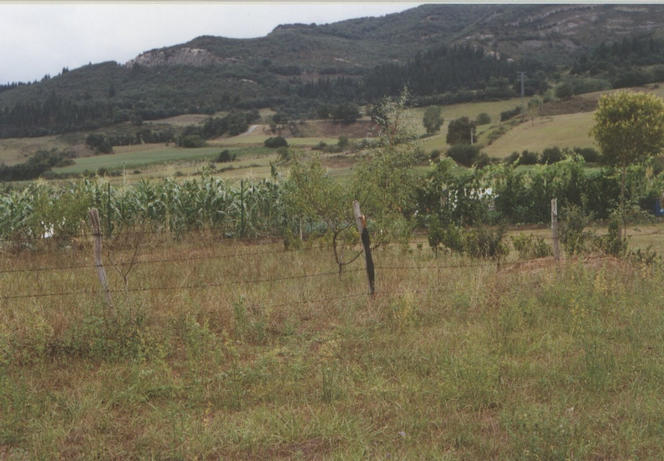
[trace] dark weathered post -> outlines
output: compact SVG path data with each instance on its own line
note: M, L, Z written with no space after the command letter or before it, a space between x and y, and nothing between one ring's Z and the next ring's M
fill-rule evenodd
M105 270L102 261L102 238L99 214L97 208L91 208L89 211L89 215L94 238L95 238L94 253L95 265L99 279L105 294L106 303L109 308L113 306Z
M373 296L375 292L375 279L374 266L371 253L370 238L366 223L366 217L361 212L359 203L356 199L353 203L353 210L358 230L360 234L365 254L366 268L369 283L370 293Z
M553 251L555 260L557 263L560 259L559 237L558 232L558 220L557 203L557 199L553 198L551 201L551 223L553 243Z

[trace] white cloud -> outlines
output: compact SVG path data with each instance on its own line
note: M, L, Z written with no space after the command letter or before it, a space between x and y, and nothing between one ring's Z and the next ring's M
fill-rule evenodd
M99 3L95 4L79 3L38 3L16 4L0 3L0 83L14 81L32 81L46 74L56 75L63 67L76 68L88 63L112 60L124 62L147 50L182 43L201 35L212 35L239 38L264 36L279 24L298 22L322 24L355 17L384 15L417 6L413 3L239 3Z

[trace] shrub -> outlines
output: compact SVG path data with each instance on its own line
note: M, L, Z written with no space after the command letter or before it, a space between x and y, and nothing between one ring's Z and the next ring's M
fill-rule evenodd
M476 125L483 125L491 123L491 118L488 113L483 112L483 113L478 114L475 121Z
M447 156L451 158L458 163L465 166L469 167L473 165L477 159L479 154L479 146L466 144L458 144L449 148L447 152Z
M585 161L589 163L600 163L603 161L601 153L595 149L591 147L585 148L581 148L575 147L574 150L575 153L582 156Z
M288 143L286 139L281 136L275 136L277 137L273 137L267 138L264 142L264 146L270 148L274 148L287 147Z
M194 148L203 147L206 145L206 141L199 135L195 134L188 135L182 136L178 139L178 146L186 148Z
M430 246L434 251L437 254L439 247L442 246L462 254L464 246L463 241L463 236L460 228L451 224L441 225L436 219L428 225L428 241Z
M574 93L573 87L567 82L564 82L556 86L554 94L555 94L556 98L563 99L568 99L572 97Z
M522 112L521 106L517 106L513 109L501 112L500 117L500 121L505 121L510 119L518 115Z
M520 154L518 164L521 165L533 165L538 163L539 159L539 154L536 152L531 152L527 150L525 150Z
M469 231L464 237L464 251L470 256L474 258L488 258L499 259L505 256L508 252L508 248L502 241L505 233L505 229L501 227L493 230L483 226Z
M543 238L531 234L529 235L520 235L511 237L513 247L519 254L519 259L528 259L545 257L552 255L552 248L545 242Z
M101 134L97 134L91 133L86 138L86 145L95 150L95 153L111 153L113 149L111 143L109 139L106 135Z
M231 153L228 149L225 149L218 154L216 161L220 163L223 163L230 162L236 159L236 155L235 153Z
M593 235L583 231L589 222L589 219L580 207L572 205L562 211L564 218L560 224L560 241L568 254L572 255L584 253L587 249L588 240Z
M594 241L595 249L603 253L617 257L625 256L627 249L627 241L621 238L619 220L617 216L614 216L609 223L607 235L596 237Z
M507 165L517 163L519 160L520 155L517 151L513 151L509 156L504 159L504 163L509 164Z
M548 164L559 162L563 159L563 154L560 148L556 146L544 149L541 156L541 163Z

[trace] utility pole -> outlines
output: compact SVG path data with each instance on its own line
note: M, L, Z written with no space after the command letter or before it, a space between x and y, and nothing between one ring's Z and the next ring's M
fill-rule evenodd
M521 102L522 112L525 112L524 97L524 86L525 72L518 72L518 73L520 80L520 92Z

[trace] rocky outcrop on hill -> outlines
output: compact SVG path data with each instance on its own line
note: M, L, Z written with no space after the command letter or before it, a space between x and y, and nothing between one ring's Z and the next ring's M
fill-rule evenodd
M136 64L149 67L169 65L181 65L194 66L199 67L217 64L230 60L214 55L209 51L201 48L179 47L168 48L148 51L127 62L126 65L131 68Z

